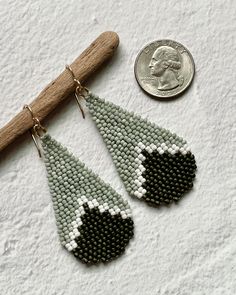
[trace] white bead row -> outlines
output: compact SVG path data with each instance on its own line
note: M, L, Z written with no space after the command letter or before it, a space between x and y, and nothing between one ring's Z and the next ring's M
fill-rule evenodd
M145 168L142 164L142 163L146 158L141 153L143 148L144 150L145 146L140 142L135 148L135 150L138 154L137 159L136 157L135 161L138 166L139 167L135 170L137 177L134 181L134 183L136 186L136 191L133 192L134 195L138 198L142 198L142 197L146 192L146 191L142 186L145 181L145 179L142 175L142 174L145 170Z
M162 143L158 146L154 144L153 143L147 146L145 146L141 141L140 143L139 141L138 146L135 147L135 151L139 154L145 149L148 153L152 153L155 149L156 150L160 153L158 154L162 154L166 151L167 151L172 154L179 152L184 155L185 155L190 151L190 147L186 144L184 146L180 147L174 144L170 147L169 147L164 143ZM140 159L142 159L138 157L140 156L137 157Z

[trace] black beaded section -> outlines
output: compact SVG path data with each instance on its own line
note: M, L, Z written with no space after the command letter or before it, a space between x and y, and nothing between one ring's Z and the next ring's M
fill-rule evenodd
M146 181L144 182L142 186L146 191L145 195L142 197L145 201L151 205L156 206L164 204L168 204L174 201L178 201L182 197L184 193L191 189L193 186L193 181L195 177L196 165L195 159L193 154L189 152L185 155L178 152L173 155L168 152L161 154L159 154L157 150L150 153L143 149L142 153L146 159L142 163L146 170L142 174Z
M134 227L132 219L130 218L123 219L119 213L115 215L111 215L108 211L101 213L97 207L92 209L89 208L87 204L84 204L85 214L81 218L83 223L78 229L80 233L79 237L75 239L77 244L77 248L73 250L73 254L84 263L91 265L101 262L105 263L110 261L120 256L125 250L125 248L134 234L133 231Z

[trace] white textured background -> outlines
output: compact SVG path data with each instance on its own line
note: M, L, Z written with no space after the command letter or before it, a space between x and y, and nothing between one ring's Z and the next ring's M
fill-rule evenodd
M128 109L142 115L186 138L197 158L198 172L194 190L179 203L168 208L154 209L137 200L130 199L125 191L104 144L88 115L83 122L75 101L65 104L45 122L50 134L63 143L126 198L130 201L136 226L135 237L123 257L106 266L87 268L60 246L46 179L45 168L28 134L24 136L0 155L0 294L68 295L106 295L110 294L145 295L236 295L236 170L236 128L235 124L236 110L236 45L235 41L236 21L236 5L234 0L207 0L190 1L186 0L112 1L39 1L8 1L0 0L0 78L1 84L0 107L0 123L1 127L27 103L31 101L43 88L63 70L65 64L73 61L102 31L113 30L119 34L121 43L116 55L108 65L87 84L95 93ZM147 42L163 38L169 38L181 42L191 51L196 63L196 76L190 89L179 99L169 102L156 101L142 93L134 79L133 68L136 55Z

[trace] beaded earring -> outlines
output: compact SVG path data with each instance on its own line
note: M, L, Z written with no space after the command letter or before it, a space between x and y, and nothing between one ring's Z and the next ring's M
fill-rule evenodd
M130 195L145 201L150 205L157 206L164 204L168 204L174 201L178 201L183 195L193 187L193 181L195 177L196 165L194 156L191 152L185 140L175 134L148 121L133 113L129 112L114 104L101 99L84 88L79 83L80 87L76 90L86 90L86 95L79 95L86 99L86 104L96 125L102 136L112 157L120 176L124 183L127 191ZM76 82L72 69L67 67Z
M41 148L43 152L43 156L47 172L49 185L60 241L63 246L77 258L88 265L111 261L122 254L133 235L133 221L131 217L131 211L127 202L107 184L81 162L64 147L49 135L45 133L46 131L35 116L29 106L25 106L31 114L34 124L31 133L35 144L41 157Z

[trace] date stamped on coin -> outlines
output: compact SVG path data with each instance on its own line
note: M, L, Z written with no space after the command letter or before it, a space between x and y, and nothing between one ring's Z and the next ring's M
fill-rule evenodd
M136 59L134 69L136 80L142 89L151 95L160 98L170 98L178 95L188 88L191 83L194 76L195 68L193 57L189 51L181 44L175 41L169 40L158 40L147 45L141 50Z

